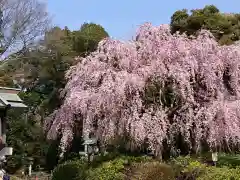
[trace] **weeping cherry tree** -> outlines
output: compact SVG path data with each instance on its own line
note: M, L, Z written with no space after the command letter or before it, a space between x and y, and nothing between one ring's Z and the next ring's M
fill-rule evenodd
M189 37L177 33L172 36L168 24L155 27L147 23L140 27L134 41L123 42L107 38L99 43L98 49L69 70L66 75L68 82L63 92L65 99L61 107L52 114L46 121L46 128L49 138L55 138L61 135L61 147L64 152L77 130L86 135L93 131L103 145L114 143L117 138L126 135L131 138L125 144L134 150L141 147L143 142L147 140L149 147L157 156L161 156L165 146L176 147L176 137L181 136L188 149L198 153L205 143L209 148L218 147L236 147L240 141L240 51L239 45L219 46L212 34L205 30L201 31L197 37ZM76 128L78 123L82 123L82 127Z

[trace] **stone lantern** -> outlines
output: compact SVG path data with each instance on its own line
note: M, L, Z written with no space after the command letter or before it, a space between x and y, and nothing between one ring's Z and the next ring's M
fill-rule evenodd
M84 152L81 152L78 154L87 156L88 163L90 163L93 159L94 155L98 153L99 151L99 149L97 145L97 139L95 138L88 138L84 139L84 144L83 142L84 148Z

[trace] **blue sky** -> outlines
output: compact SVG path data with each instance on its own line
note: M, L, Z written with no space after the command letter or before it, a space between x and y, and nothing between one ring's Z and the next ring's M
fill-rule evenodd
M75 30L80 28L81 24L85 22L93 22L102 25L112 37L120 39L129 39L134 35L136 30L138 26L145 22L150 22L156 25L164 24L169 23L171 15L177 10L185 8L190 9L203 8L205 5L212 4L216 5L222 12L240 12L240 0L118 0L120 1L109 0L47 0L48 10L53 18L53 24L61 27L68 26L71 30Z

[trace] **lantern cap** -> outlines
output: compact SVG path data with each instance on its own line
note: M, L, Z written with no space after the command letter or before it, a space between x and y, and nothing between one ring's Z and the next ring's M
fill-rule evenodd
M97 139L95 138L87 138L89 139L85 139L83 145L90 145L97 144Z

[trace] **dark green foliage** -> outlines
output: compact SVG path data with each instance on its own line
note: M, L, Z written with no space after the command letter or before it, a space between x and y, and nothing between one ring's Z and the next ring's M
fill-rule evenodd
M130 171L126 169L128 169L136 163L139 163L150 162L152 159L148 157L144 157L139 156L139 157L130 156L126 156L113 153L114 154L109 154L105 156L100 156L93 161L94 162L90 164L87 179L90 180L100 180L98 179L105 180L122 180L128 177L129 177L128 171Z
M209 15L217 13L219 13L219 10L216 6L212 5L206 5L203 10L204 14Z
M64 52L62 45L65 41L61 39L63 35L56 27L51 33L46 35L49 39L45 38L44 45L48 48L43 50L36 49L29 52L20 60L14 65L20 68L24 67L23 72L20 77L26 80L22 83L19 84L28 89L27 92L19 94L29 108L24 112L18 112L15 110L8 114L9 130L7 134L8 139L7 140L9 145L13 147L15 151L11 159L7 165L7 169L12 173L19 168L28 164L25 158L30 157L34 159L33 168L40 166L50 171L55 167L58 162L58 149L59 143L51 142L47 142L45 136L43 126L45 117L51 113L54 109L60 105L61 101L59 97L59 90L65 86L64 74L71 64L71 60L60 54L60 51L70 55L66 45ZM11 71L13 79L17 71L13 70ZM51 47L51 53L48 51ZM22 66L19 61L23 63ZM32 71L25 71L30 69ZM57 49L61 47L63 49Z
M125 165L124 167L126 161L125 160L121 158L118 158L107 162L103 162L99 167L92 169L89 170L87 179L90 180L123 180L125 176L123 172L125 167Z
M13 173L24 166L28 165L28 158L33 158L34 160L33 168L42 167L49 171L55 167L59 161L58 156L59 141L49 142L46 141L45 133L43 127L45 117L51 113L61 105L62 98L60 96L60 90L64 87L66 82L65 78L65 74L68 68L78 62L73 58L76 56L83 56L95 50L99 41L108 36L108 34L102 26L92 23L88 24L86 23L82 25L81 30L72 32L66 27L63 29L55 27L46 32L44 39L29 50L19 54L13 54L9 56L7 61L0 62L0 86L16 87L21 86L27 90L25 93L21 93L20 96L28 107L29 108L23 111L13 110L8 114L8 122L7 143L14 148L14 155L9 158L6 168L7 168L8 172ZM78 152L80 149L72 147L68 152L64 161L78 157L74 152ZM18 85L14 84L12 80L16 80ZM81 140L76 143L81 143Z
M12 173L24 166L28 165L27 157L30 157L34 159L33 169L34 169L38 166L44 167L48 170L52 170L57 163L57 148L52 148L54 144L48 149L49 144L46 140L43 128L43 125L45 116L52 112L60 103L58 95L60 93L57 91L65 85L64 74L69 65L65 65L62 56L58 56L54 53L50 54L46 51L35 50L28 53L20 60L16 61L13 59L12 61L17 63L11 63L11 59L7 62L17 69L7 69L10 67L5 65L3 70L8 72L8 74L12 74L10 79L17 79L16 74L19 77L18 73L20 73L20 77L25 79L25 83L20 83L23 87L27 88L27 92L19 94L20 96L28 107L28 109L19 112L16 110L12 110L8 115L8 121L9 125L7 135L7 143L14 148L14 155L11 156L7 164L7 170ZM52 156L49 158L49 153ZM25 71L30 69L32 71ZM23 70L17 70L18 68Z
M15 110L11 110L8 115L7 123L8 122L7 142L9 146L14 148L14 152L13 156L10 156L8 162L7 160L7 164L6 168L8 172L13 173L23 166L28 165L28 158L30 157L34 159L33 164L33 169L34 169L38 166L44 166L45 162L43 157L44 157L46 153L47 145L45 141L42 129L39 126L34 120L31 116L28 116L20 111Z
M167 81L163 82L159 81L160 80L149 81L146 85L144 95L144 100L146 105L153 104L161 104L165 106L166 107L175 107L180 105L181 103L181 99L178 95L176 91L175 93L173 86L172 87L173 81L173 80L169 78Z
M240 179L239 175L240 171L239 167L237 166L234 168L230 167L232 166L227 166L217 167L207 164L201 163L199 159L190 157L191 156L188 156L184 157L179 157L173 160L171 164L171 165L178 180L196 180L194 179L201 180L209 180L207 179L216 180L236 180ZM225 159L225 163L229 160ZM220 159L222 158L220 155Z
M52 180L84 180L86 177L86 167L85 163L84 163L79 160L80 161L70 161L66 162L63 164L59 164L54 170L52 176Z
M147 162L143 163L135 163L132 171L131 179L138 180L136 179L147 180L173 180L174 178L174 174L172 169L171 166L158 162Z
M240 39L240 35L239 31L240 27L239 18L239 14L226 14L219 12L219 9L213 5L210 5L206 6L202 9L191 10L190 14L186 9L177 11L172 15L171 20L171 29L172 33L174 33L178 30L181 34L182 33L186 32L187 35L197 35L198 31L201 29L206 29L211 31L220 44L231 44L235 41L237 41Z
M171 18L171 29L172 33L175 33L177 31L184 32L188 29L186 29L187 25L187 20L189 16L186 9L182 9L184 10L179 10L174 13Z
M200 180L211 180L239 180L240 178L240 171L239 167L235 168L224 167L220 168L213 167L210 167L206 168L205 172L201 174L202 175L197 178Z
M109 36L108 34L102 26L92 23L84 23L81 27L79 31L77 31L73 32L73 48L76 52L80 53L80 55L84 56L88 54L89 54L89 52L95 51L97 47L99 42L104 38L108 37Z
M109 155L99 157L97 161L96 159L89 165L85 167L85 163L79 160L68 162L58 166L54 171L54 176L65 178L66 174L71 171L72 174L76 174L74 176L68 179L76 178L74 179L77 180L79 176L75 176L80 172L80 176L86 176L81 179L92 180L122 180L127 179L136 180L134 179L150 180L154 179L161 180L171 180L174 175L172 170L170 166L155 161L149 157L143 156L136 157L132 156L128 156L113 154L107 154ZM78 165L80 167L79 172L77 169Z
M66 26L64 30L56 27L46 33L44 41L40 45L46 48L38 48L27 53L24 57L28 63L26 64L25 69L30 69L32 71L24 73L25 82L23 85L28 88L28 91L38 93L42 100L40 104L38 104L42 113L41 116L44 117L50 114L55 109L61 105L61 98L59 97L60 91L65 85L65 74L69 67L75 64L77 62L73 59L77 55L83 55L87 52L92 52L97 46L98 42L108 35L104 29L100 25L92 24L84 24L79 31L71 32Z
M69 180L73 179L78 180L119 180L128 179L135 180L139 179L146 180L171 180L175 179L182 180L205 180L210 179L215 180L236 180L240 178L239 173L240 172L238 167L234 168L226 167L216 167L201 163L199 159L188 156L184 157L180 157L173 159L169 165L159 162L147 157L141 157L123 156L115 154L111 154L101 157L95 164L91 164L87 166L83 161L78 160L67 162L58 166L54 171L54 177L58 177L62 179L68 175ZM72 175L70 177L69 173Z
M7 143L14 148L14 155L10 157L7 166L7 170L12 173L28 164L27 159L30 157L34 159L33 169L34 169L40 166L50 171L59 163L58 154L59 140L48 142L47 143L43 127L45 118L57 108L61 105L62 98L60 96L60 90L64 87L66 82L65 77L65 73L69 68L69 67L78 62L73 57L80 55L85 55L87 50L88 52L95 50L99 41L108 35L101 25L92 24L84 24L79 31L72 32L66 27L63 29L55 27L45 33L44 39L38 43L28 51L20 54L14 54L8 57L8 60L0 62L0 86L16 87L20 86L26 88L26 92L19 94L28 107L25 111L12 110L8 115L8 122ZM64 160L73 159L78 156L71 154L80 150L73 147L68 152ZM85 46L82 48L77 48L77 44ZM17 85L12 82L16 79Z
M227 166L232 168L236 168L236 167L240 166L240 155L236 154L220 154L219 157L219 159L217 163L217 166L221 167L223 166Z
M45 160L45 167L44 165L45 170L49 171L49 172L54 169L57 165L59 161L59 140L57 140L49 142L49 144L45 157L42 158Z
M133 161L134 163L136 162L140 162L138 163L148 161L152 160L151 159L151 157L143 156L130 156L129 154L129 156L118 153L114 152L116 153L109 153L106 155L99 155L95 157L93 162L91 162L90 166L93 168L95 168L102 164L103 162L112 161L115 159L124 159L126 164L130 165Z

